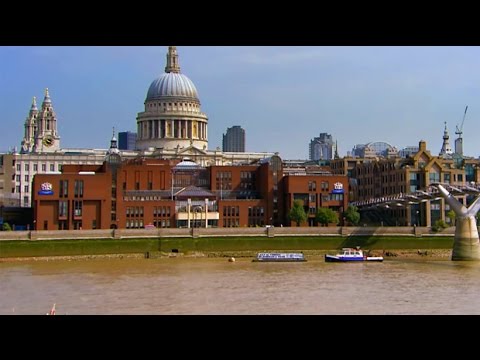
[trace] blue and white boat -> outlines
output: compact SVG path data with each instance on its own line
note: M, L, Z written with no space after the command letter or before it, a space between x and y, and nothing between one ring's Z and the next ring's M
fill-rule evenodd
M325 262L348 262L369 261L374 261L379 262L383 261L383 256L369 256L365 255L361 249L357 248L343 248L341 253L334 255L325 254Z
M255 262L302 262L306 261L305 257L303 253L258 253L255 259L252 260Z

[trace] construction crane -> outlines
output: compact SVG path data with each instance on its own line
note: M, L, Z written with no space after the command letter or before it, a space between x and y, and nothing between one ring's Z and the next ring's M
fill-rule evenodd
M462 122L459 128L458 124L456 127L456 131L455 134L459 135L459 138L461 138L463 133L463 127L466 115L468 108L468 104L465 109L465 110Z
M463 131L463 127L466 115L468 108L468 104L465 109L465 110L462 122L460 126L457 125L456 128L455 134L459 135L458 136L458 137L455 141L455 153L460 156L463 157L463 137L462 139Z

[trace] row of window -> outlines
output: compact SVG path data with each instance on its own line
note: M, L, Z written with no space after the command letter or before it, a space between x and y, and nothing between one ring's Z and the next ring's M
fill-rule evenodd
M129 229L140 229L144 228L144 219L131 219L126 221L126 228ZM153 221L153 225L157 228L170 228L170 222L169 218L164 220L155 220Z
M125 201L158 201L163 199L165 199L160 196L153 195L151 196L138 196L132 195L134 196L124 196L123 199Z
M239 206L224 206L223 209L223 216L226 217L238 217L240 212L239 210Z
M153 221L153 225L157 228L170 228L170 220L168 219L164 219L166 220L155 220Z
M22 186L18 185L14 188L12 188L12 193L20 193L21 191L21 187ZM29 193L29 185L24 185L24 193Z
M19 182L21 181L21 175L12 175L12 180L16 180L14 181ZM29 175L24 175L24 180L25 182L29 182Z
M238 218L226 218L228 219L223 219L223 227L238 227L241 225L239 225L240 223Z
M68 224L68 220L60 220L58 223L58 230L67 230L69 229ZM82 230L82 221L80 220L76 220L78 221L73 221L73 229L78 230ZM97 220L95 219L93 219L91 224L91 228L93 229L97 229ZM45 225L45 230L47 229L47 225Z
M247 171L241 171L240 174L240 178L242 181L249 180L255 181L255 172Z
M224 180L225 181L217 181L216 186L217 189L222 190L232 190L232 183Z
M42 173L47 171L47 164L41 164ZM30 172L30 164L24 164L24 171L28 172L29 170ZM21 170L21 164L17 162L16 167L17 172L20 172ZM54 172L55 170L55 164L50 164L50 166L49 168L51 172ZM33 164L33 170L34 172L38 172L38 164ZM61 171L62 165L63 164L59 164L58 167L58 171Z
M217 172L216 175L216 179L217 181L221 180L226 181L231 181L232 179L232 172L230 171L226 171L224 172Z
M248 226L251 227L262 227L266 224L265 223L263 219L264 218L249 218L248 221Z
M144 228L144 220L142 219L136 219L134 220L127 220L126 223L126 228L129 229L137 229Z
M316 204L317 200L317 194L294 194L294 200L301 200L305 205L307 200L307 195L308 197L308 202L311 204ZM335 201L343 201L344 199L344 194L320 194L322 202Z
M82 198L84 194L84 181L82 180L74 180L74 197L78 198L78 197ZM60 182L59 197L68 197L68 191L69 185L68 187L69 181L67 180L60 180Z
M136 206L137 207L126 207L126 216L127 218L132 217L143 217L144 215L144 207L140 207Z
M170 207L162 206L158 206L160 207L154 207L154 217L169 217L171 216L170 211Z
M358 175L362 175L361 174L365 175L370 174L392 170L396 170L395 168L395 164L393 163L387 163L385 164L378 164L380 165L374 164L373 166L365 165L361 165L356 167L356 171ZM419 166L420 168L420 164L419 162Z
M389 186L385 187L381 187L381 195L387 195L392 194L405 193L405 186ZM373 189L371 188L367 188L365 189L358 189L358 195L359 197L372 196L377 193L378 188ZM415 192L417 190L417 186L415 185L410 187L411 191L411 192Z
M262 218L263 220L264 212L264 208L262 207L249 207L248 210L248 217L250 218L255 217ZM249 220L250 222L250 219Z
M256 188L255 183L247 182L243 182L239 184L241 189L252 190L256 190Z
M68 200L60 200L58 203L58 216L62 218L64 218L68 217ZM76 217L81 217L83 213L83 201L79 200L75 200L74 202L73 200L73 216Z
M403 182L405 177L405 173L396 173L398 174L383 175L380 177L382 182L384 183L391 182ZM367 184L372 184L374 178L372 177L367 177L365 178L359 178L357 179L358 183L363 182L361 183L365 182ZM377 179L376 176L375 179Z
M309 181L308 184L308 191L313 192L317 190L317 185L316 181ZM321 190L324 191L329 191L329 182L321 182Z
M199 105L197 104L185 103L173 103L173 106L177 107L178 106L182 108L193 108L198 109L199 107ZM168 107L172 107L172 103L162 103L158 102L158 107L162 107L163 105L164 110L167 106L167 104L168 104ZM157 103L150 103L149 105L150 109L152 107L157 107Z

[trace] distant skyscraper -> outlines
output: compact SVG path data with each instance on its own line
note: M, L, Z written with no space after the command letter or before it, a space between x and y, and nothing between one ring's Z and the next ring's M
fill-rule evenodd
M245 152L245 130L238 126L234 126L227 129L227 133L223 135L223 139L222 144L224 152Z
M412 157L417 153L419 152L419 147L417 146L409 146L399 151L398 155L403 158L410 157L408 156Z
M135 150L135 146L137 135L137 134L133 132L128 131L126 132L120 132L118 133L119 137L119 143L118 148L121 150Z
M329 160L333 159L335 144L331 135L326 133L320 133L320 137L316 137L309 143L309 160Z

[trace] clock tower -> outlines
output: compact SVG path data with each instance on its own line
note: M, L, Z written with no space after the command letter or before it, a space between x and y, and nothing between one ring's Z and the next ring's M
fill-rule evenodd
M45 95L41 109L38 113L35 124L35 131L33 151L39 153L60 151L60 138L57 132L57 119L49 94L48 87L45 91Z

